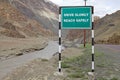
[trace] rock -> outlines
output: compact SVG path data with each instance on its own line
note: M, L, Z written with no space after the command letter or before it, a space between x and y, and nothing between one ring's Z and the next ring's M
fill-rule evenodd
M26 52L30 52L29 48L28 50L24 51Z
M110 78L114 78L115 76L116 75L112 74L111 73Z
M95 73L93 72L89 72L87 73L88 77L88 80L95 80Z
M56 72L55 71L54 76L63 76L63 72Z
M115 67L115 71L119 72L118 71L120 70L116 68Z
M24 54L22 53L16 53L16 56L20 56Z
M44 80L48 80L48 77L46 76L44 76Z

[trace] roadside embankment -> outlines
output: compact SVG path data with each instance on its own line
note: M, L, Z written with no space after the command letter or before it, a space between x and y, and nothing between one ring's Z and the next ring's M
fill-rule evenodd
M45 37L41 37L39 38L28 38L24 39L20 38L11 38L5 39L7 38L4 39L0 38L0 60L5 60L13 57L22 55L28 53L36 51L38 51L45 48L47 45L47 41L48 43L47 39L43 38Z

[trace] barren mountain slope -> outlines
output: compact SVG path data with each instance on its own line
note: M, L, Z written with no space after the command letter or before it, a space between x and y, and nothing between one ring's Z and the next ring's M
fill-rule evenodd
M100 19L95 20L94 24L95 34L95 42L98 43L103 43L116 44L120 44L120 10L116 12L108 15L108 14L104 17ZM84 34L83 30L71 30L68 35L67 38L71 40L75 39L76 38L80 38L80 41L83 42L83 34ZM86 30L86 34L87 42L91 42L91 30Z
M109 15L108 14L104 17L96 22L95 25L95 34L96 38L95 38L97 42L102 42L100 43L104 42L102 43L107 43L120 44L120 10L116 12Z
M49 36L53 35L51 31L49 29L45 29L43 25L34 19L28 17L23 14L9 3L8 0L0 0L0 33L1 37L2 35L10 37L23 38L28 37L32 37L45 36ZM32 13L28 13L28 15L30 14Z
M42 26L43 27L47 29L49 29L55 33L57 34L58 26L58 6L51 2L52 1L46 0L9 0L12 5L21 12L25 15L30 18L38 21Z

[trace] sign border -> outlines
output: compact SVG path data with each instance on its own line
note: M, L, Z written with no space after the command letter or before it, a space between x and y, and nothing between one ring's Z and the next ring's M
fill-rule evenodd
M93 19L93 15L94 13L93 6L60 6L59 9L59 20L60 24L59 22L61 29L64 29L92 29L93 23L92 25ZM74 27L69 28L71 27L65 28L63 28L61 20L62 20L62 8L74 8L77 7L79 8L80 7L88 8L87 7L91 9L91 13L90 11L91 15L91 20L90 27L89 28L85 28L81 27L83 28L78 27L78 28L77 27L73 28Z

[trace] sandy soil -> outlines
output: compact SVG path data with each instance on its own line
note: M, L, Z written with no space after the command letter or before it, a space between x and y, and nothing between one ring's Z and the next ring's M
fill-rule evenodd
M58 63L58 55L55 55L52 59L48 60L44 59L38 59L34 60L27 64L22 67L18 68L12 72L13 73L7 75L3 80L64 80L64 79L66 75L64 74L60 76L61 75L55 75L55 73L59 70L57 69ZM70 48L66 49L66 50L62 52L62 57L66 57L69 58L73 56L77 56L82 54L82 51L79 49L73 48ZM64 73L64 70L63 71Z
M44 38L44 37L41 37L37 38L28 38L26 39L22 38L24 39L20 38L22 39L14 38L0 38L0 60L3 60L17 56L22 55L26 53L39 50L44 48L47 44L47 39Z

